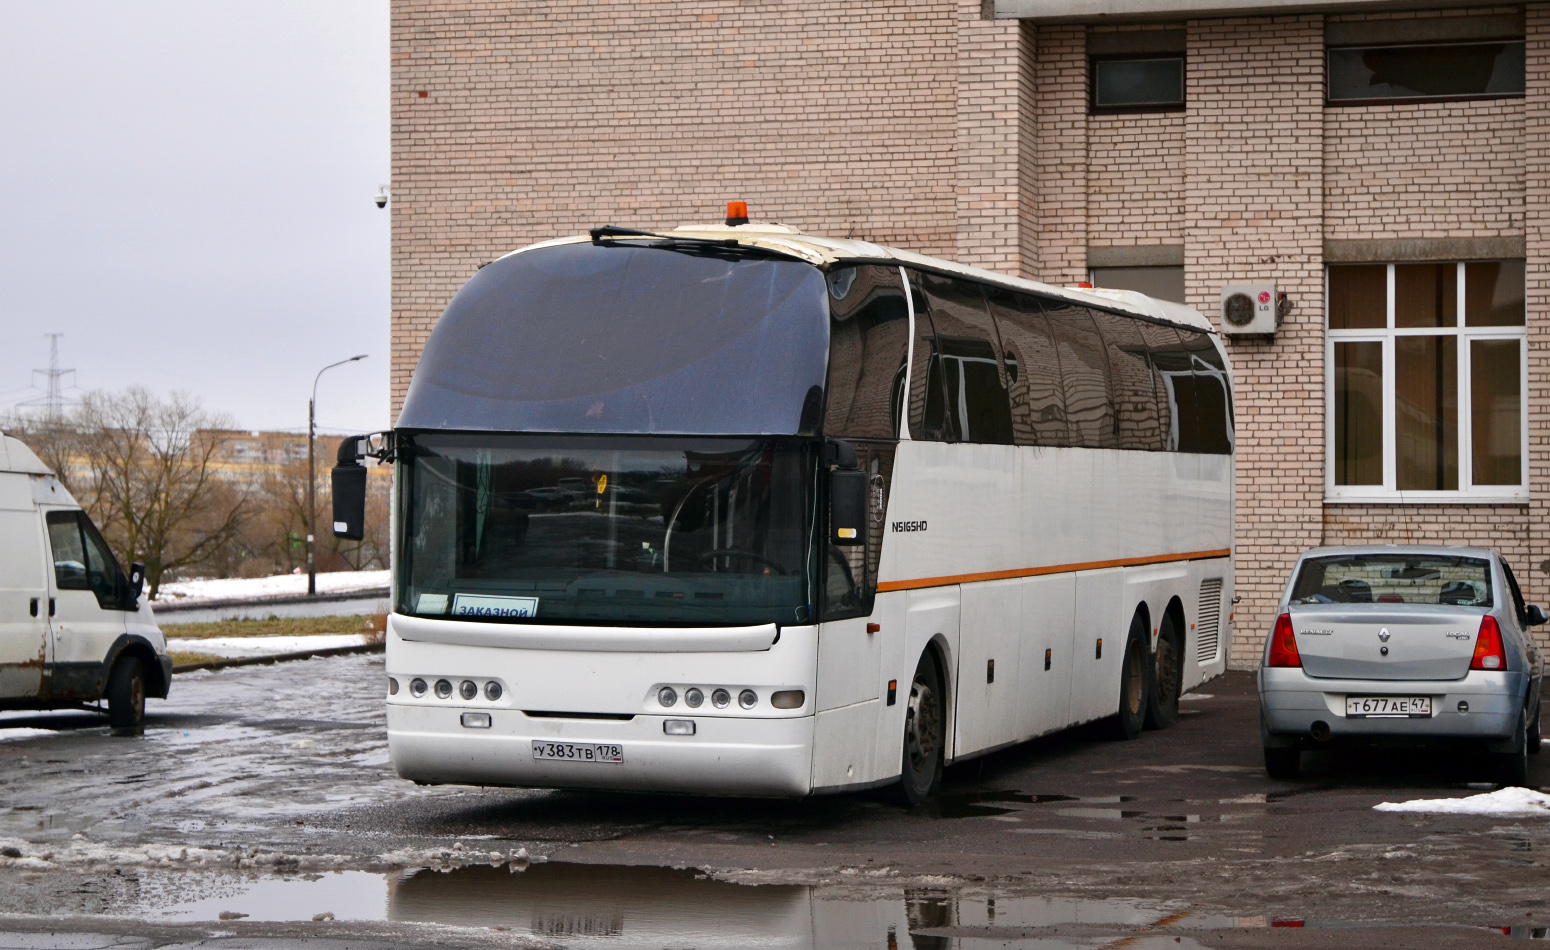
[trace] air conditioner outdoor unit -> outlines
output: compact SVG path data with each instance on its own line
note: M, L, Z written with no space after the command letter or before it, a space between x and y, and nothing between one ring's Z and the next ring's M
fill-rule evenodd
M1226 285L1221 292L1221 328L1223 333L1229 335L1273 335L1277 327L1277 296L1274 284Z

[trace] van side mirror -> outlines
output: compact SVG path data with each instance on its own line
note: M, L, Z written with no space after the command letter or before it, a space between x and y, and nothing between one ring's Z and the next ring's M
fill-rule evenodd
M848 443L832 440L825 443L823 450L823 462L829 469L830 522L829 541L836 545L860 545L865 543L866 513L869 479L866 473L858 469L856 452Z
M359 463L360 444L366 437L352 436L341 441L337 455L337 463L331 473L333 534L338 538L359 541L364 538L367 480L367 469Z
M130 566L128 581L129 585L128 600L132 606L137 604L143 591L145 578L145 567L143 563L133 562Z
M1537 605L1527 605L1528 626L1537 626L1545 624L1550 619L1547 615L1544 609Z

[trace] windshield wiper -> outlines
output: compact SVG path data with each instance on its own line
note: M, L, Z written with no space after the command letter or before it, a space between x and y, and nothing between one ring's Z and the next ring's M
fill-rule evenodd
M717 239L666 234L613 226L606 226L591 229L589 233L593 244L599 246L607 246L612 243L604 239L611 238L628 239L645 238L651 240L644 246L684 253L695 253L719 256L786 256L777 251L741 243L735 238ZM614 246L626 246L621 243Z

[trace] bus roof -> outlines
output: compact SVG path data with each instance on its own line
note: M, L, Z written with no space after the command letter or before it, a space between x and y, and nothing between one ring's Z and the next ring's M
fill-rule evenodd
M1153 298L1137 292L1113 289L1084 289L1059 287L863 241L813 236L786 225L752 222L746 225L730 226L722 224L688 225L649 234L719 240L735 239L740 243L783 253L822 267L836 263L885 262L915 265L1013 289L1036 293L1081 304L1100 306L1215 334L1215 328L1199 311L1179 303ZM574 236L537 243L511 252L515 254L543 247L589 241L589 236ZM629 240L629 235L609 238Z

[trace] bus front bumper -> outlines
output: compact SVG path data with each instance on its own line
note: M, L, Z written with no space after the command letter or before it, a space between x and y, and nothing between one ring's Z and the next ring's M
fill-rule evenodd
M754 718L639 715L630 720L536 718L517 710L489 710L489 728L469 728L462 723L467 707L391 704L387 705L390 760L401 777L422 783L526 787L605 789L736 796L797 797L810 793L813 718ZM622 746L622 762L534 759L534 743L607 744ZM696 733L690 736L664 734L664 721L691 719Z

